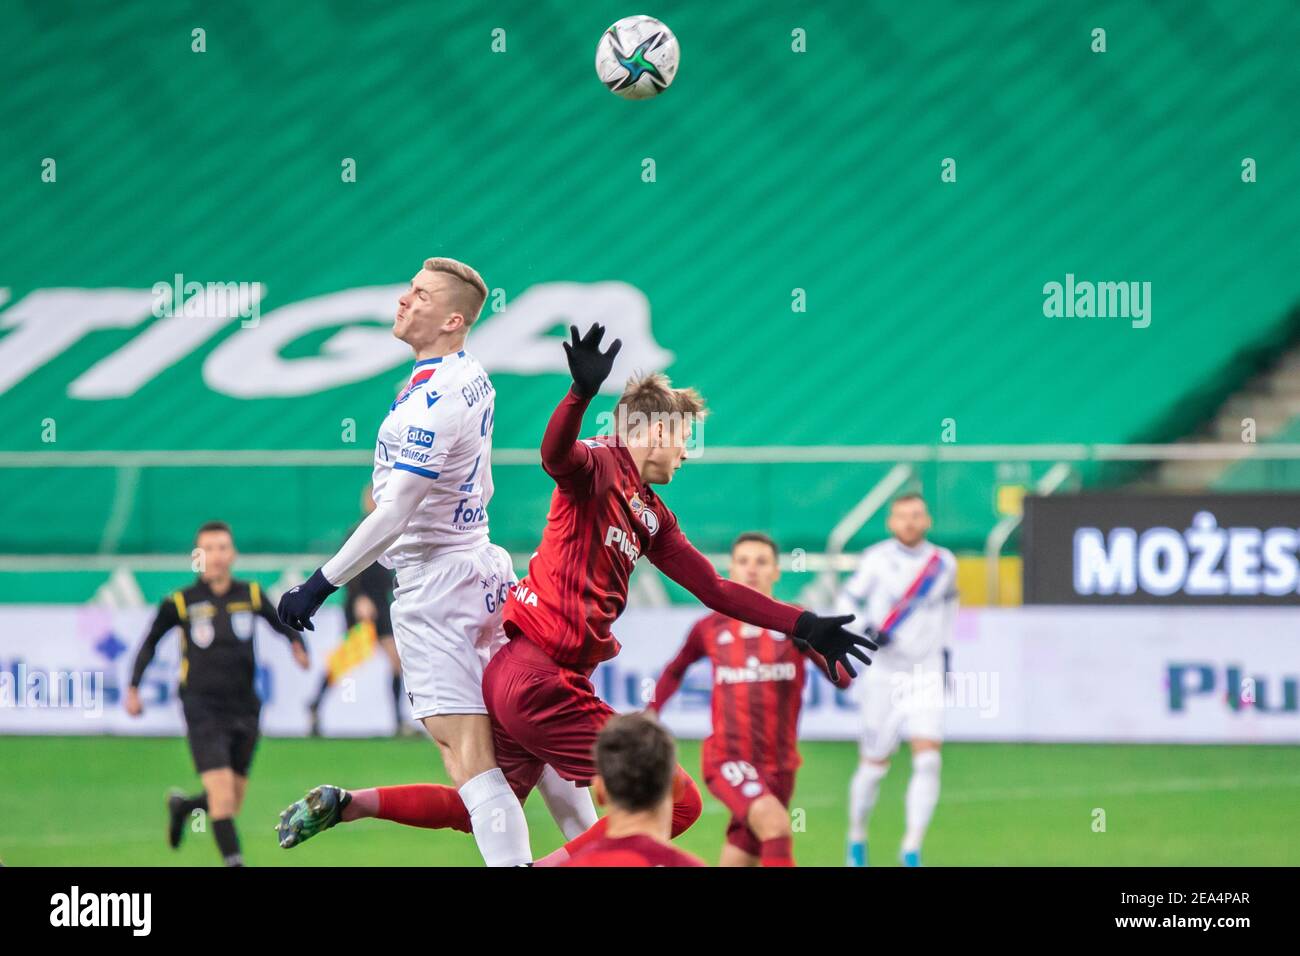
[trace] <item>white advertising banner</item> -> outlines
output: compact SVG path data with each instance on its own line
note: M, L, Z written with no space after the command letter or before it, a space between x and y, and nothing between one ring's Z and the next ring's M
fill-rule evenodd
M1280 608L1126 608L1024 607L962 611L951 650L945 734L953 740L1300 743L1300 610ZM120 706L135 653L153 611L63 606L0 606L0 733L180 733L182 728L175 688L178 653L175 637L164 638L142 686L146 714L132 720ZM676 652L700 608L632 609L617 624L623 652L592 676L598 693L620 710L638 709L648 700L660 669ZM306 635L313 660L310 672L297 669L281 636L260 625L256 639L258 691L264 701L262 727L268 735L296 735L308 732L307 704L319 686L327 654L340 642L342 614L330 607L318 617L316 632ZM327 694L321 725L328 735L386 735L394 730L387 658L377 653ZM858 734L856 690L840 691L810 668L801 733L813 739L855 739ZM710 664L694 664L663 717L681 737L699 737L709 733Z

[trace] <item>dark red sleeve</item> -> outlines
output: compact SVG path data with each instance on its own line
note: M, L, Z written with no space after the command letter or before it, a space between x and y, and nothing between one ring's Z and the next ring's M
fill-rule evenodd
M706 652L704 640L704 619L693 626L677 655L665 666L656 684L649 707L658 713L680 686L685 673L689 666L705 656Z
M721 578L707 558L691 545L676 523L667 522L656 537L660 539L648 555L651 561L670 578L684 587L708 607L729 617L760 627L786 634L792 633L802 609L794 605L778 601L744 585Z
M583 417L590 399L580 396L571 389L553 412L545 431L540 450L543 469L560 485L566 487L580 487L593 469L591 449L579 440Z

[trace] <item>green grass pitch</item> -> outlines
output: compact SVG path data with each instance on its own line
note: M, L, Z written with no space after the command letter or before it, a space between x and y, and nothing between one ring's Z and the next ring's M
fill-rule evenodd
M943 790L924 853L927 865L1300 865L1300 843L1294 839L1300 796L1300 747L951 744L944 749ZM0 858L6 865L218 865L217 852L209 832L190 832L178 853L165 847L163 797L168 785L195 790L198 783L182 739L64 737L0 737ZM376 820L343 825L292 851L279 849L272 830L280 810L314 784L327 782L353 786L447 780L433 747L423 739L331 740L263 739L238 827L249 865L481 865L472 837L451 831L419 831ZM857 756L849 743L804 743L805 762L794 799L797 861L802 865L841 865L844 851L847 785ZM893 866L901 834L908 759L904 749L883 785L870 833L873 861ZM706 791L704 815L678 844L715 864L721 845L727 814ZM555 847L560 837L536 795L526 804L534 848L539 854ZM699 743L682 742L682 762L698 779ZM1094 830L1098 810L1104 812L1105 832Z

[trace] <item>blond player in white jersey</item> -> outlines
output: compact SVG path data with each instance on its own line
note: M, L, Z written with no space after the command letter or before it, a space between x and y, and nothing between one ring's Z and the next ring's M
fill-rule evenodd
M489 866L525 865L532 860L524 811L496 763L490 724L481 689L482 673L492 653L505 642L500 610L515 577L508 554L489 540L487 509L493 490L490 462L495 391L483 367L465 350L465 340L486 299L487 287L477 271L455 259L429 258L399 299L393 334L414 350L416 362L409 382L398 395L378 432L372 482L375 507L338 552L306 582L285 593L278 608L282 622L299 630L313 628L310 619L328 595L377 560L397 571L391 620L412 710L436 743L467 810L480 851ZM545 800L565 831L581 832L597 819L588 794L549 771L539 784Z
M867 822L900 739L908 739L913 767L905 799L906 827L899 860L906 866L919 866L921 846L938 799L943 731L946 655L957 613L956 560L952 553L925 540L932 523L924 499L918 494L905 494L892 501L887 525L892 537L865 550L855 573L846 581L837 599L836 614L853 613L862 624L871 624L881 632L873 665L855 685L863 721L859 765L851 783L848 866L867 866Z

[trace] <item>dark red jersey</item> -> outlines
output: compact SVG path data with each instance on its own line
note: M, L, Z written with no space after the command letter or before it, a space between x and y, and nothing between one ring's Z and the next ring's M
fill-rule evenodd
M813 651L801 652L787 635L743 623L716 612L696 622L676 657L664 669L655 688L653 708L659 710L678 688L689 665L707 656L714 667L711 705L713 734L703 743L702 760L705 767L731 761L744 761L761 771L793 771L802 762L797 747L798 722L806 676L805 659L810 656L825 670L824 660ZM847 675L840 672L839 686L848 686Z
M542 443L542 465L556 483L541 543L529 563L527 574L509 595L504 612L505 627L512 637L522 635L538 645L557 663L587 671L616 655L621 648L610 627L625 607L631 570L642 554L708 606L763 625L789 631L800 613L799 607L775 601L747 587L720 578L710 562L689 543L668 507L641 477L628 449L611 436L577 441L587 400L571 391L555 410Z
M705 865L701 860L670 845L645 835L636 834L622 837L603 837L581 850L561 865L567 867L700 867Z

